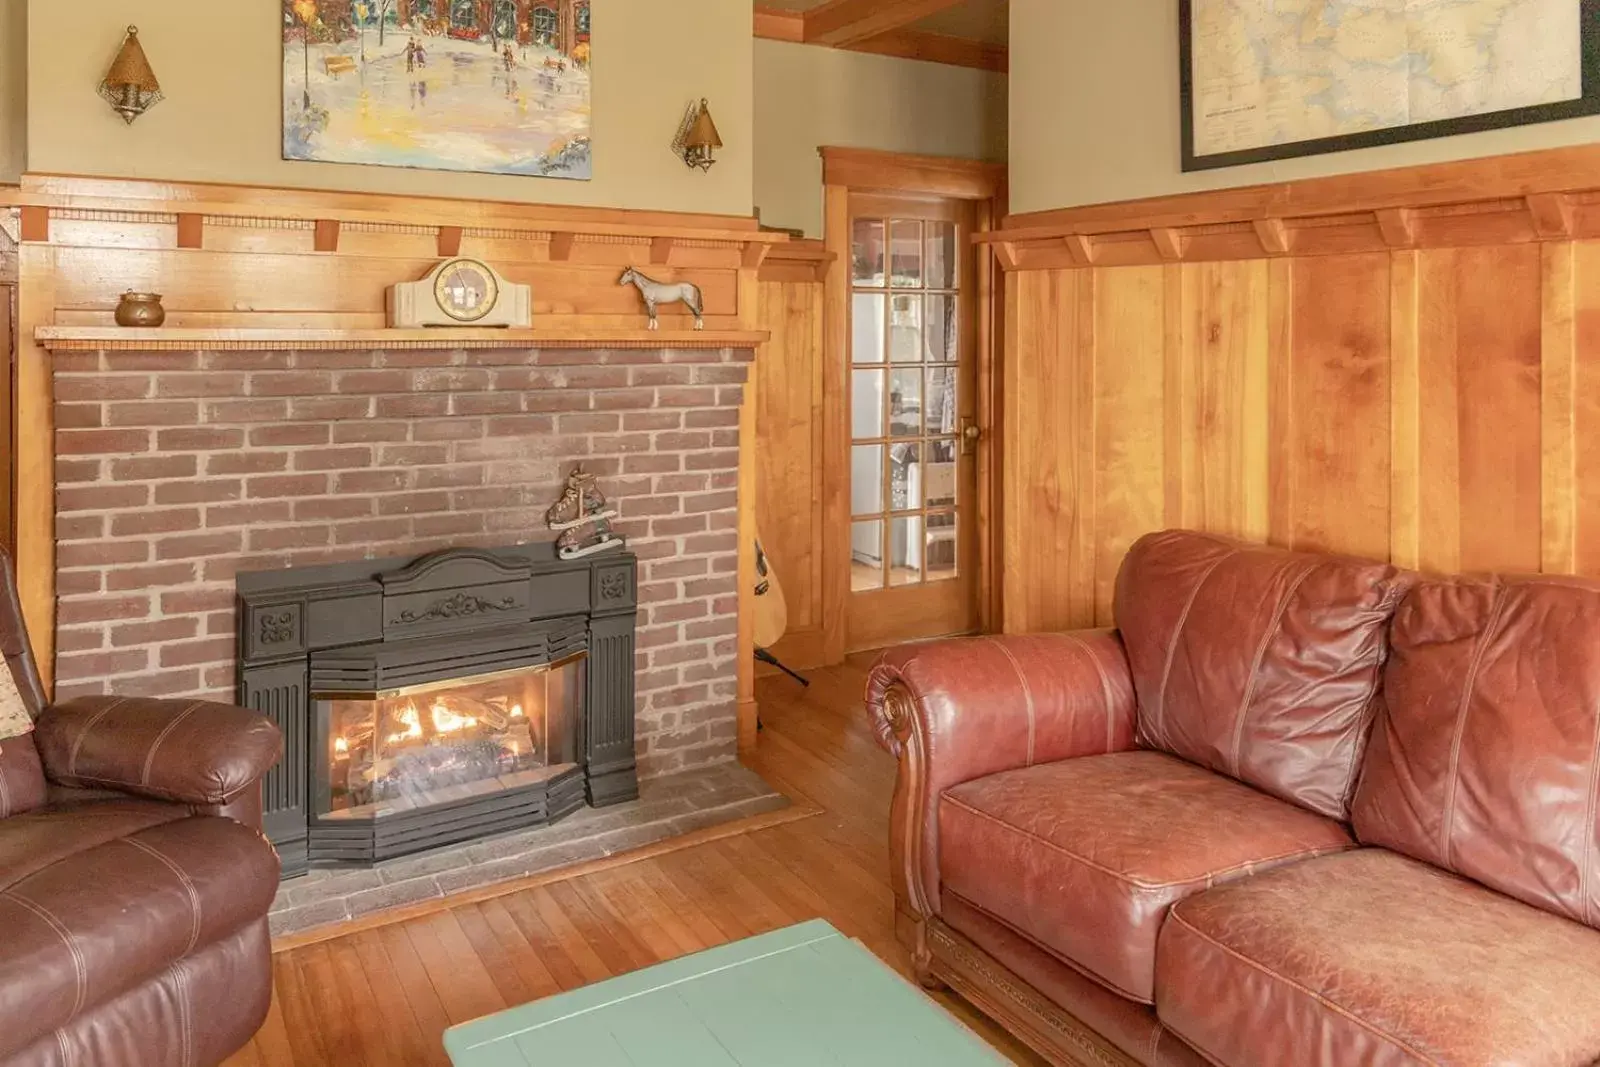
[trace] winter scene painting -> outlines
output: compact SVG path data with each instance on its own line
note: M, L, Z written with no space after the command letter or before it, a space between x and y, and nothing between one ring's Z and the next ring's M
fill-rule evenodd
M591 66L590 0L283 0L284 80L284 157L288 159L581 179L590 179Z

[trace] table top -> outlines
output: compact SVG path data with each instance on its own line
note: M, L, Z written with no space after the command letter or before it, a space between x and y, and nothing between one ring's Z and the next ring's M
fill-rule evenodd
M949 1014L860 945L819 920L718 947L448 1029L443 1043L455 1067L529 1067L572 1063L592 1067L875 1067L888 1063L914 1063L922 1067L989 1067L1006 1062Z

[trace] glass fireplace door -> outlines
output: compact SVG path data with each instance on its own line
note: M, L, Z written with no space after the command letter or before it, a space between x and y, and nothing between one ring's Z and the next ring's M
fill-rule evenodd
M583 706L583 655L554 665L527 667L373 693L317 693L319 726L323 740L316 793L320 821L368 819L486 796L547 781L576 767L578 715Z

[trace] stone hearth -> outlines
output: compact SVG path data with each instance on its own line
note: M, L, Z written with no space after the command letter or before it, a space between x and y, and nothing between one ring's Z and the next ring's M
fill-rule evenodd
M582 461L620 508L619 530L640 562L635 726L641 779L729 760L735 754L738 423L749 350L480 350L57 353L53 356L57 435L57 695L109 692L233 700L238 639L233 578L239 572L424 554L435 549L548 541L544 515L574 463Z

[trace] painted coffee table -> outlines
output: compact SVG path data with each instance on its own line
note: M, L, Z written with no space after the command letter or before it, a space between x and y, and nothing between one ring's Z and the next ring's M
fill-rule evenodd
M722 946L448 1029L443 1043L455 1067L523 1067L568 1064L601 1067L876 1067L894 1062L926 1067L993 1067L1006 1062L972 1033L859 944L820 920Z

